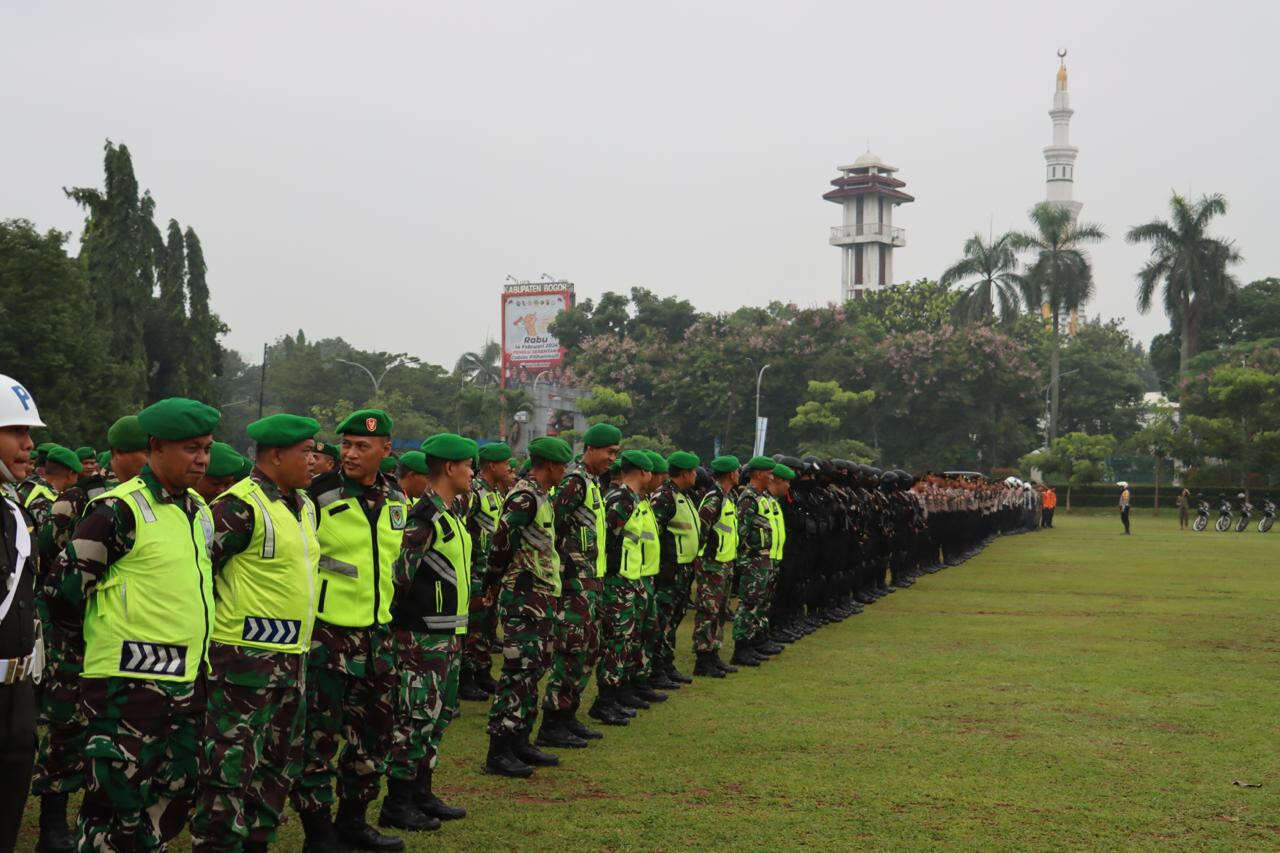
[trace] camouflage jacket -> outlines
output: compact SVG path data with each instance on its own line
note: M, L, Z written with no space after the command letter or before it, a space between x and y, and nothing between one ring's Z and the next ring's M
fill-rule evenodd
M620 569L623 536L622 532L639 502L639 496L626 484L620 481L612 486L604 498L605 508L606 544L606 562L608 575L617 575Z
M39 549L42 567L47 571L52 565L58 554L66 547L77 524L91 500L112 488L101 474L95 474L80 479L76 484L63 491L53 503L47 518L39 529Z
M556 545L561 558L563 576L567 578L583 577L594 578L598 547L603 543L597 543L594 513L586 506L587 482L599 482L578 462L565 476L557 488L553 501L557 540Z

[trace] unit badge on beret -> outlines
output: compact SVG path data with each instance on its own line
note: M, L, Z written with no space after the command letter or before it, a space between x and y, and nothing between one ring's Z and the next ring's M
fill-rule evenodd
M378 423L376 417L369 417L365 419L365 424L367 431L372 432L377 428Z

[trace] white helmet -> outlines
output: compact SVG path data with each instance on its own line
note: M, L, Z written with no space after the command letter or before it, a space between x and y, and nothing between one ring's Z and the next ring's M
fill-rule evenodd
M16 426L43 427L47 425L40 418L34 399L21 383L10 377L0 373L0 427Z
M1116 481L1116 485L1124 489L1128 488L1129 483L1128 485L1127 481Z

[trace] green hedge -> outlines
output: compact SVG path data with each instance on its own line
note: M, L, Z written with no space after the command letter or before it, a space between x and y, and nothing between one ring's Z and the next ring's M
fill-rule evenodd
M1104 486L1072 487L1071 492L1071 506L1076 507L1118 507L1120 489L1109 484ZM1131 508L1153 508L1155 488L1151 485L1130 485ZM1216 514L1218 494L1225 492L1235 505L1235 496L1239 491L1238 487L1223 488L1210 487L1201 489L1191 488L1193 510L1196 494L1203 494ZM1255 489L1249 491L1250 501L1259 508L1266 497L1280 505L1280 489ZM1160 508L1174 507L1182 487L1161 485L1160 490ZM1059 507L1065 508L1067 501L1067 485L1051 484L1058 494Z

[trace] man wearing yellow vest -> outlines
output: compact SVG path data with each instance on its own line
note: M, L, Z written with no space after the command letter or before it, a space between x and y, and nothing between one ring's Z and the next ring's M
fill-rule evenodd
M82 633L85 652L80 690L87 723L86 745L87 783L79 821L80 849L158 849L184 827L197 784L197 746L203 723L209 638L215 620L210 549L214 527L209 509L191 487L204 475L220 413L201 402L167 397L138 413L139 423L149 437L149 461L138 476L94 499L49 573L45 590L52 619L76 641Z
M599 652L598 602L605 573L605 536L604 503L598 479L612 465L618 454L622 431L609 423L593 424L583 435L584 450L580 461L561 481L553 500L557 546L561 560L563 582L555 628L553 657L543 705L544 716L537 740L539 746L581 748L602 735L576 719L576 713ZM619 713L601 721L611 725L625 725L628 719Z
M397 668L402 677L397 718L388 765L388 792L380 818L381 825L412 830L438 830L441 821L465 818L466 810L445 804L431 789L441 740L456 707L461 645L467 631L472 542L463 517L453 509L469 493L476 442L449 432L429 437L421 446L428 483L409 515L400 555L393 567L395 587L392 608Z
M408 511L407 497L378 468L390 453L391 417L380 409L353 411L335 430L341 437L341 466L312 481L308 492L316 507L320 548L316 621L307 660L307 737L303 772L290 797L301 816L309 850L341 849L334 838L355 849L402 850L403 840L379 833L366 820L367 807L378 795L395 720L395 705L399 687L390 624L393 587L392 565L398 556ZM339 806L336 821L330 819L336 775ZM336 774L331 762L338 758Z
M542 436L531 440L528 447L532 467L527 477L516 484L506 498L490 555L490 571L501 574L498 609L503 635L503 668L489 716L490 744L484 771L515 778L528 777L535 766L555 766L559 758L534 747L528 740L538 712L538 684L547 667L561 585L561 563L555 547L554 513L548 491L562 480L567 463L572 459L572 448L560 438Z
M646 450L652 469L636 512L643 517L648 533L652 533L652 544L647 539L642 550L644 558L640 574L635 603L635 626L629 644L625 697L637 699L640 704L631 707L648 708L650 703L664 702L669 697L649 684L658 636L658 616L655 584L660 571L661 557L661 543L658 535L659 527L652 505L652 496L669 478L669 466L664 457L654 451Z
M695 482L700 461L697 455L686 451L676 451L667 458L669 478L654 491L651 503L659 529L660 555L660 570L655 582L657 618L649 685L656 689L676 689L693 680L675 668L675 636L689 603L691 587L699 555L701 538L697 511L690 494Z
M722 454L711 461L710 468L716 483L699 504L699 518L705 544L701 561L697 565L696 574L697 590L693 642L696 659L694 675L719 678L738 671L736 667L725 663L719 656L722 628L735 564L738 557L738 530L736 505L733 492L738 482L740 462L736 456Z
M192 825L193 850L265 851L275 838L289 790L301 772L305 729L305 659L313 628L320 547L316 535L316 510L304 491L310 481L310 457L319 425L314 419L278 413L247 425L247 433L256 443L256 463L248 477L232 485L211 506L214 522L212 562L216 608L209 657L208 696L200 758L200 782Z
M605 722L605 716L634 716L634 709L648 707L648 703L631 693L628 681L628 667L636 630L636 609L641 589L640 578L647 562L653 559L655 570L658 544L656 525L642 495L647 492L653 465L651 457L644 450L629 450L621 452L611 488L605 496L606 554L606 575L600 604L601 614L600 657L596 672L599 694L588 715Z
M479 471L471 486L467 523L473 544L468 632L464 641L459 690L459 698L481 702L497 690L497 683L491 676L491 647L496 641L496 582L488 570L490 552L504 497L516 480L515 473L511 466L512 451L506 443L496 441L478 449Z
M764 604L773 564L777 526L781 524L780 509L775 521L770 490L776 462L767 456L754 456L747 464L750 481L741 488L737 500L739 539L739 558L742 568L738 594L739 602L734 621L733 634L735 646L731 664L755 666L782 649L767 642Z

